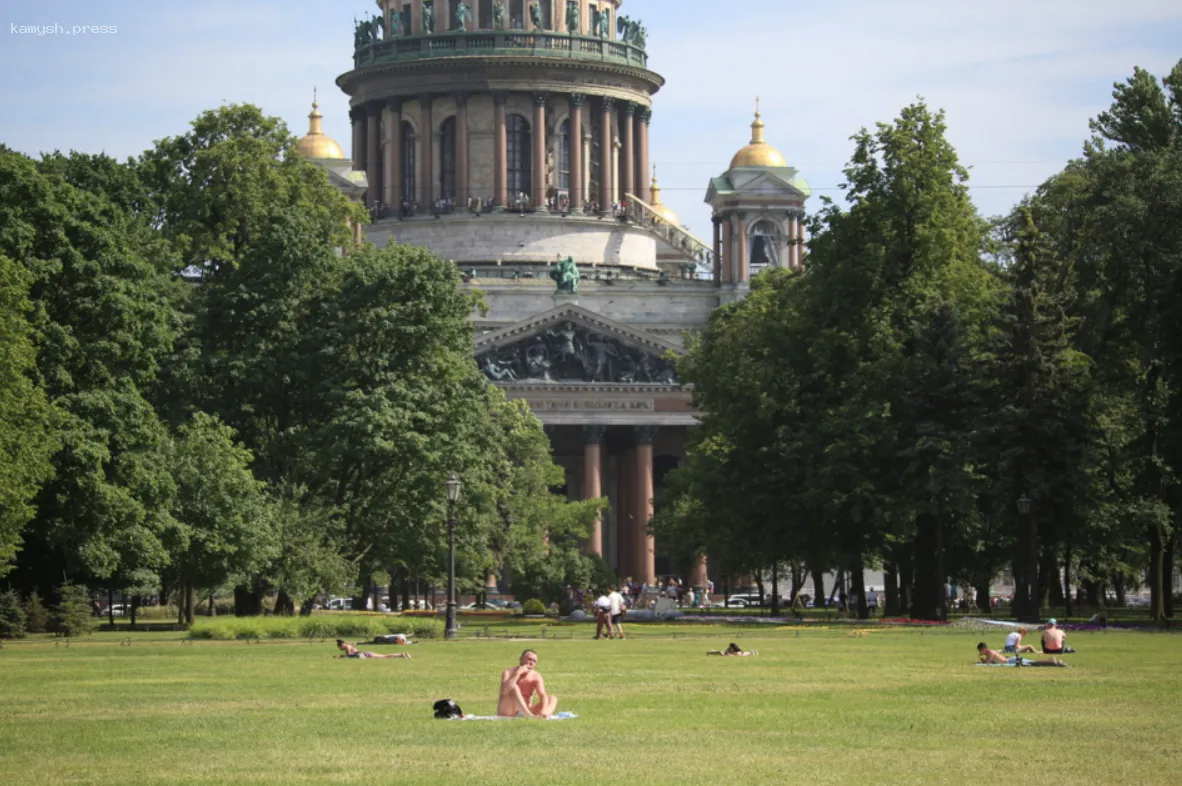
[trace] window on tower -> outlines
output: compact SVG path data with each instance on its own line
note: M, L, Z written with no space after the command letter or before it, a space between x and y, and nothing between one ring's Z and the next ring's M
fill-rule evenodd
M558 181L557 186L560 190L569 191L570 187L570 121L566 120L561 124L559 137L558 166Z
M511 203L515 201L518 195L523 193L529 196L531 191L531 143L532 139L528 121L520 115L511 115L506 119L507 143L507 186Z

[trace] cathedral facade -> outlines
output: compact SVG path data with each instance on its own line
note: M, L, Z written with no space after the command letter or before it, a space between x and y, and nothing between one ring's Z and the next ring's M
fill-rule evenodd
M510 398L525 399L545 426L556 462L565 468L570 499L606 497L611 501L586 546L620 574L651 583L661 575L677 574L699 587L706 583L706 563L677 564L646 531L654 499L668 472L684 460L687 431L697 422L690 390L678 379L674 360L684 352L685 336L704 329L712 309L745 296L751 276L768 266L796 267L802 263L802 220L809 187L764 138L764 127L757 110L750 143L737 152L726 171L709 182L705 197L713 210L713 237L703 241L685 229L660 199L660 188L652 172L649 129L664 78L649 67L644 24L621 14L622 0L377 0L378 14L356 25L352 68L336 81L349 100L352 134L351 157L323 133L316 105L297 151L327 170L337 188L368 206L375 220L363 229L367 242L419 245L458 265L466 286L482 292L489 311L473 315L476 364Z

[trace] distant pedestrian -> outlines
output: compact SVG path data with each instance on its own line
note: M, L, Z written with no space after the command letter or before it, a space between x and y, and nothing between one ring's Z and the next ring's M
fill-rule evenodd
M867 594L867 606L870 616L877 616L878 600L878 596L873 587L869 587Z

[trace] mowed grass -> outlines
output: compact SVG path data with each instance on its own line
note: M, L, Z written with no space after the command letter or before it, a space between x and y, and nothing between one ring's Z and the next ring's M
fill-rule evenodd
M886 784L998 782L1021 778L1076 784L1176 784L1182 781L1182 676L1178 674L1182 636L1145 633L1073 633L1069 669L975 668L976 632L814 626L771 628L632 626L628 641L593 641L591 625L551 628L496 623L491 632L509 630L534 641L487 640L431 641L410 648L414 660L333 660L333 642L181 642L181 634L140 634L124 647L125 634L99 634L65 648L44 637L6 644L0 652L0 782L18 784L436 784L441 782L486 784ZM431 704L439 698L454 698L468 713L493 714L500 670L513 664L526 645L540 652L539 670L564 709L580 715L569 721L444 722L432 719ZM733 641L761 653L749 659L706 657L703 653Z

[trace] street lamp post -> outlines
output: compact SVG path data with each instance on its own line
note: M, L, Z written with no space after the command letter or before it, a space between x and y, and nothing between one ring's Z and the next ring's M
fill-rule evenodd
M450 640L455 638L457 634L455 580L455 535L457 523L455 515L455 506L459 498L462 484L453 472L445 483L448 506L448 532L449 542L448 591L446 613L445 640Z
M1037 621L1038 617L1038 556L1037 535L1033 516L1031 511L1032 501L1024 491L1016 502L1019 513L1026 519L1028 544L1024 595L1026 608L1022 610L1024 617L1029 621Z

